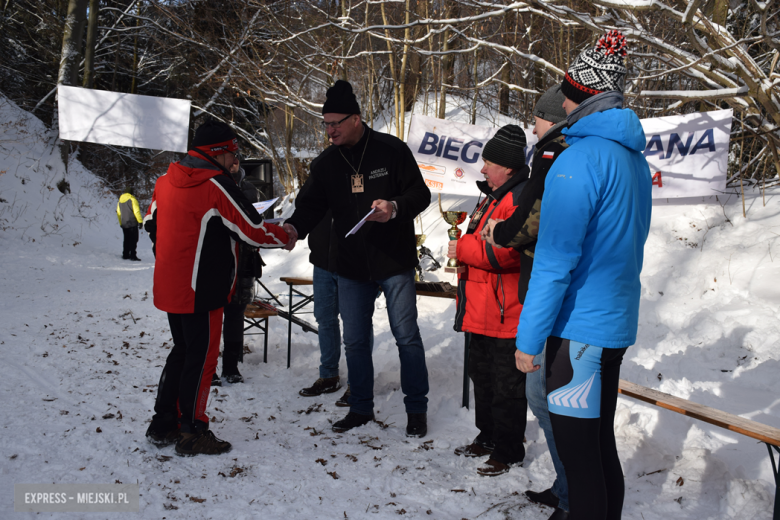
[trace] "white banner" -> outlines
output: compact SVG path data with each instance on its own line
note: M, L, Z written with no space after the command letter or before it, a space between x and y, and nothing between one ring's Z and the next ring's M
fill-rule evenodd
M726 190L726 184L729 140L732 118L732 109L648 119L641 120L647 140L644 154L650 167L653 178L653 199L694 197L718 195Z
M725 190L732 110L718 111L640 120L647 138L645 153L653 179L653 198L657 199L716 195ZM485 178L480 172L482 166L481 153L484 145L498 129L448 121L430 117L414 115L406 142L417 160L426 183L432 192L474 196L479 194L475 182ZM525 129L527 141L526 162L530 162L537 140L531 129Z
M485 178L480 172L483 165L481 153L484 146L499 128L478 126L450 121L424 116L414 115L408 132L407 143L417 161L426 183L433 193L450 193L462 195L479 195L475 182ZM532 146L538 141L530 129L525 130L528 146L526 150L526 163L532 153Z
M187 152L190 107L191 102L187 100L145 96L58 85L58 105L60 138L66 140L180 152Z

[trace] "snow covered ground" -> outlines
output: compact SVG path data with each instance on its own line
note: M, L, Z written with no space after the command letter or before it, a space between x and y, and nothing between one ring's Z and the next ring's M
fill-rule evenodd
M239 518L294 519L327 518L546 519L552 510L527 502L522 493L527 489L543 490L552 483L553 470L540 429L529 413L526 464L501 477L487 478L475 474L481 461L454 456L453 449L476 436L473 412L460 407L463 339L452 330L454 303L430 298L417 300L430 375L429 432L425 439L409 440L402 434L406 421L399 384L398 358L380 298L375 316L376 414L386 428L375 423L340 436L330 431L330 424L345 414L333 405L340 392L321 398L302 398L297 392L317 378L318 354L315 335L293 328L292 367L286 370L286 323L279 319L271 320L268 364L262 363L262 341L256 335L246 341L252 351L241 368L247 383L214 389L208 408L216 434L234 444L228 456L178 458L171 447L159 450L144 441L158 378L171 342L166 317L151 304L153 261L148 235L141 234L138 263L121 260L121 232L115 217L115 199L77 162L71 162L67 176L71 192L65 196L55 187L65 172L57 150L42 124L0 97L0 347L5 367L0 378L0 517L27 518L35 514L12 513L14 483L139 483L141 496L140 514L120 514L122 518ZM780 329L777 318L780 301L780 192L773 190L763 202L755 192L748 195L746 220L737 196L721 204L654 206L652 230L646 249L639 339L627 354L622 374L625 379L780 428ZM621 396L615 426L626 479L625 519L771 518L775 487L766 448L761 443ZM305 246L291 252L266 252L265 283L277 294L287 294L278 277L311 274ZM446 228L434 204L421 218L428 245L441 261L444 255ZM444 198L445 208L471 210L475 200ZM453 281L439 270L427 278Z

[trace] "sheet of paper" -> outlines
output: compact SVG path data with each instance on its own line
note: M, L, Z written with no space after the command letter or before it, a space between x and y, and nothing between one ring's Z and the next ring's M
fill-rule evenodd
M271 207L278 199L278 197L272 199L260 202L254 203L253 206L261 214Z
M376 211L376 208L372 208L372 210L363 217L360 222L359 222L349 231L345 237L345 238L352 234L356 233L363 225L368 217Z

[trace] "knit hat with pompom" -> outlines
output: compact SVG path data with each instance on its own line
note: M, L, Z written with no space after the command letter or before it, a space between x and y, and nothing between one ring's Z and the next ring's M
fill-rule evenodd
M599 39L595 48L583 51L575 60L570 67L561 85L561 90L566 97L578 104L595 95L609 91L616 91L623 92L625 85L625 80L627 69L624 63L624 58L627 53L627 44L625 36L617 30L610 30Z

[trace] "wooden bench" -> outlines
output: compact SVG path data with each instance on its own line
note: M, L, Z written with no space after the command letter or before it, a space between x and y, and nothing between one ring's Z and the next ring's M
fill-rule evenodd
M244 321L246 325L244 329L244 334L249 335L264 334L264 352L263 361L267 363L268 333L268 317L278 316L276 309L263 306L259 306L256 304L248 304L244 313ZM247 332L249 329L258 328L261 332Z
M773 519L780 520L780 503L778 494L780 490L778 478L778 468L774 452L780 453L780 429L769 426L732 414L680 398L621 379L619 383L619 393L650 404L679 413L760 441L766 444L769 454L776 486Z
M313 286L313 279L309 278L289 277L281 277L280 280L288 285L289 291L288 309L285 317L288 321L288 336L287 341L288 345L287 368L290 369L291 359L291 334L292 324L295 323L302 327L303 331L318 333L318 329L314 326L295 316L296 313L301 314L300 309L314 301L314 295L304 293L295 288L297 286ZM293 294L303 297L298 303L293 304Z

